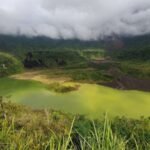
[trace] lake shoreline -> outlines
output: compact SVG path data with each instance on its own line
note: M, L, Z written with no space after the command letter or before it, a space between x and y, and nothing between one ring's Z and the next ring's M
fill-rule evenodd
M92 82L88 80L84 81L77 81L72 79L71 77L67 76L59 75L56 77L47 75L47 70L43 70L44 69L40 70L28 70L22 73L10 76L10 78L18 79L23 80L31 80L38 81L45 84L50 84L57 83L61 84L69 82L71 83L84 84L82 83L102 85L113 88L123 90L137 90L141 91L150 92L150 80L148 79L141 79L133 77L126 75L122 75L118 77L111 81L103 82L104 81L98 82ZM48 72L52 72L58 70L59 73L59 69L49 69Z
M40 82L35 81L31 80L20 80L9 78L4 79L0 79L1 84L0 87L0 94L1 96L5 95L7 97L13 102L14 102L35 108L48 108L55 109L70 113L77 114L81 114L88 115L92 117L95 117L104 113L107 112L113 116L117 116L118 115L131 117L136 118L143 116L149 116L150 112L149 110L150 100L149 102L150 96L149 92L138 91L134 90L130 91L126 90L119 90L108 87L95 84L81 84L78 90L71 91L62 93L53 91L53 89L48 89L47 85ZM71 83L64 82L63 85L71 86L76 83ZM136 107L138 109L132 109Z

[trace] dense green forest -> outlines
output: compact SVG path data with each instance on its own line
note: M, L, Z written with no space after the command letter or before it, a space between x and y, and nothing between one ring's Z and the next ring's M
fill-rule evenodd
M111 52L115 58L117 58L121 60L138 60L145 61L150 60L150 35L143 35L145 36L129 37L124 37L121 39L119 39L119 41L120 43L115 43L116 42L112 43L114 42L111 43L112 47L111 48L112 52ZM121 46L118 49L117 44L120 44L121 43Z
M108 54L113 54L111 55L120 59L130 59L149 60L150 58L150 50L149 52L150 44L150 35L139 36L133 37L111 37L94 41L81 41L77 39L72 40L52 39L45 37L34 37L16 36L4 35L0 35L0 47L1 51L10 52L15 54L16 55L21 55L24 53L36 51L51 51L75 50L96 50L103 49L107 50Z
M62 50L66 49L73 50L79 50L95 48L99 49L99 48L104 46L104 43L101 41L81 41L77 39L71 40L53 39L52 39L45 37L34 37L18 36L4 35L0 35L0 49L11 52L24 52L29 51L54 50Z

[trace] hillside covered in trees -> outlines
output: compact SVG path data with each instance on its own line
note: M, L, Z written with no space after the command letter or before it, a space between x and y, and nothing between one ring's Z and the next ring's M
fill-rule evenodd
M22 55L20 54L35 51L52 51L75 50L87 50L87 49L91 50L95 50L104 49L108 51L108 54L110 54L117 58L122 59L133 59L146 60L150 59L150 35L137 36L129 37L122 37L114 36L106 37L106 38L93 41L83 41L76 39L70 40L56 39L52 39L45 37L34 37L18 36L4 35L0 35L0 50L2 51L9 52L13 53L17 55Z

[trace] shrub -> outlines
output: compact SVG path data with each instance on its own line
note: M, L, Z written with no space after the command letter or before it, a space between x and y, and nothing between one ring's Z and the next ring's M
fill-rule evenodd
M23 67L20 61L18 60L13 56L9 54L0 52L0 77L2 77L17 73L23 70Z
M52 90L58 93L65 93L78 90L79 86L80 85L65 85L58 83L51 83L53 84L49 84L48 87L49 90Z

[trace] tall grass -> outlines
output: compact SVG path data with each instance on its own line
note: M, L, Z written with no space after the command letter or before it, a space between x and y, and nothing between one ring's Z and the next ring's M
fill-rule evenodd
M17 115L9 116L7 115L2 117L2 111L0 111L0 150L150 150L150 120L148 119L141 121L138 120L133 122L126 119L117 119L109 120L106 114L102 120L96 121L98 120L93 121L84 119L79 123L79 119L78 116L73 118L69 126L69 129L66 134L58 134L58 128L62 128L63 126L58 120L59 114L55 112L52 116L49 111L39 112L34 111L38 117L43 121L39 123L37 120L31 124L28 119L26 124L24 121L24 125L20 127L18 122L22 121L17 118L21 116L21 111L17 117ZM51 126L54 124L50 124L51 120L49 119L49 115L57 120L56 124L49 130L44 128L47 126ZM81 123L86 130L83 132L82 128L80 124ZM30 112L33 118L33 120L35 119L33 113L34 112ZM27 129L27 124L30 124L31 131L28 127ZM43 122L48 122L45 127L43 123ZM45 115L45 119L41 114L41 113ZM66 123L66 129L68 125ZM25 113L25 110L22 111ZM37 126L35 125L37 122Z
M89 131L90 133L87 137L83 137L80 133L77 132L75 133L79 135L77 140L80 142L73 141L72 136L75 132L76 131L73 131L74 120L73 120L68 136L63 136L59 137L55 134L54 134L47 138L45 138L45 136L41 134L37 134L36 131L33 134L29 133L23 129L19 130L19 131L15 129L14 120L14 118L11 122L11 123L6 120L3 121L2 124L0 132L0 149L5 150L28 150L32 149L43 150L126 150L126 149L130 150L130 149L127 144L130 139L126 140L122 138L120 138L116 135L113 132L109 121L106 117L103 126L103 128L96 127L96 125L94 121L92 122L93 126L93 129ZM139 150L143 150L140 145L137 144L136 138L132 137L133 138L135 147L132 149ZM150 145L147 145L145 150L146 150L150 149Z
M86 137L82 137L79 132L78 134L80 135L81 150L125 150L126 148L126 142L125 140L118 137L112 131L110 123L107 117L105 117L105 119L103 123L103 127L102 128L96 127L96 125L94 121L92 122L93 128L90 132L90 135Z

